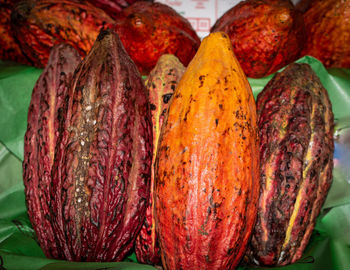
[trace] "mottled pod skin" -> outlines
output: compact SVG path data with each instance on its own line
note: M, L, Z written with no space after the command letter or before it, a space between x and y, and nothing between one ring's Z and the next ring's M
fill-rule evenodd
M31 65L30 61L23 53L21 49L17 40L16 40L12 31L11 22L11 12L15 1L5 0L0 0L0 56L0 60L7 60L25 64Z
M334 146L333 139L333 118L332 107L326 90L308 64L290 64L290 65L272 78L257 98L257 108L259 120L260 146L260 167L261 189L259 203L258 216L248 253L252 262L260 265L273 266L290 264L300 259L308 242L332 181L333 155Z
M24 150L23 175L25 190L25 195L28 213L29 218L38 238L38 242L47 257L56 258L60 258L59 243L57 243L55 236L55 231L52 226L50 217L53 210L50 205L50 191L52 166L54 162L55 148L59 140L63 128L62 123L66 109L67 101L69 97L69 84L74 72L80 61L80 56L76 50L70 46L65 44L61 44L53 47L51 51L49 60L47 65L40 76L34 87L28 112L27 127L24 140Z
M233 52L230 40L224 32L216 32L205 38L195 56L187 68L174 93L161 132L157 156L155 186L156 228L159 238L164 269L234 269L240 261L249 239L256 218L259 189L259 163L256 107L250 86Z
M15 5L11 17L11 21L14 34L26 56L32 61L35 66L41 68L45 66L47 62L50 50L55 44L66 43L72 46L84 57L90 50L99 32L102 28L106 28L114 23L114 20L109 17L104 11L87 2L75 0L23 0Z
M151 188L150 203L147 209L145 220L139 235L136 240L135 249L136 256L138 261L143 263L157 265L161 264L161 262L159 246L155 228L154 215L153 190L154 184L154 165L156 159L159 135L168 107L170 101L174 91L185 70L185 68L175 55L168 54L164 54L159 59L156 65L147 78L145 83L149 98L152 117L153 131L153 148Z
M114 32L105 30L100 33L90 52L76 70L72 83L72 94L68 106L62 141L56 152L50 196L52 212L50 218L60 246L60 251L65 259L76 261L121 261L132 247L144 220L147 205L149 200L152 156L152 129L151 116L144 84L137 68L126 52L119 38Z
M314 0L305 2L310 2L308 10L304 13L304 17L307 39L302 55L310 55L315 57L321 61L326 67L346 68L350 68L350 48L348 44L350 43L350 2L345 0Z
M114 28L120 37L128 53L138 67L142 74L147 75L154 67L162 54L173 54L178 57L181 62L186 66L190 62L197 50L200 44L200 40L196 33L187 19L186 19L169 6L157 2L153 3L144 1L138 1L123 10L118 16Z
M274 72L297 59L300 55L303 46L305 41L305 32L302 15L297 11L289 0L246 0L239 3L233 7L220 17L212 28L210 32L222 31L226 32L229 36L231 40L235 54L241 65L246 76L256 78L264 77Z

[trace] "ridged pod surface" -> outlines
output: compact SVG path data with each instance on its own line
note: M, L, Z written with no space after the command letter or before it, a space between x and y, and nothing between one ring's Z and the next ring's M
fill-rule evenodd
M14 37L11 25L11 12L15 1L5 0L0 0L0 7L1 5L0 14L0 60L14 61L19 63L31 65L30 61L26 58L21 49L18 42Z
M305 32L302 15L297 11L289 0L246 0L240 2L230 9L218 19L210 32L222 31L227 33L231 40L235 54L241 65L247 77L260 78L268 75L274 72L297 59L299 57L305 41Z
M234 269L243 255L256 218L259 189L259 166L257 122L255 101L249 84L233 52L230 40L225 33L217 32L210 35L203 40L199 49L186 70L176 89L170 104L168 114L164 122L160 137L156 166L155 186L156 228L159 238L164 269Z
M147 209L145 220L135 244L135 252L138 261L143 263L157 265L161 263L160 253L158 239L156 235L154 217L153 189L154 185L154 166L156 158L160 132L168 107L170 101L174 91L185 70L185 68L175 55L165 54L159 58L156 66L154 68L150 73L145 83L149 98L152 117L153 131L153 148L151 188L150 203Z
M308 10L304 13L304 17L307 39L302 55L310 55L315 57L321 61L326 67L346 68L350 68L350 49L348 45L350 42L350 2L345 0L314 0L305 2L310 2Z
M51 51L49 60L47 65L40 76L34 87L28 112L27 129L24 140L24 150L23 175L25 190L25 195L28 213L29 218L38 238L38 242L46 256L53 258L62 258L59 254L59 245L55 238L55 231L52 226L50 218L52 209L50 206L50 200L51 174L54 161L55 148L61 137L66 106L69 95L69 85L75 69L78 65L80 61L80 56L76 50L68 45L61 44L53 47Z
M23 0L16 4L12 12L11 21L14 34L26 56L33 62L36 67L44 67L48 59L50 50L55 44L66 43L74 47L83 57L89 52L101 29L113 24L114 20L109 17L104 11L87 2L75 0Z
M136 66L127 54L118 36L113 31L101 31L90 52L77 69L72 84L73 92L68 107L62 142L56 152L50 200L52 209L51 218L61 250L67 260L80 261L121 261L132 247L143 222L149 199L152 153L152 129L151 116L144 84Z
M257 108L259 120L260 146L260 170L261 188L257 221L248 253L254 263L261 265L273 266L290 264L301 258L310 237L332 181L333 155L334 146L333 137L333 118L332 107L326 90L322 85L319 79L308 64L299 64L295 63L289 65L281 72L274 76L257 97Z
M114 28L120 37L128 53L138 67L142 74L147 75L154 67L162 54L174 54L186 67L195 54L200 44L200 40L198 36L187 19L186 19L169 6L158 2L153 3L144 1L138 1L123 10L118 16Z

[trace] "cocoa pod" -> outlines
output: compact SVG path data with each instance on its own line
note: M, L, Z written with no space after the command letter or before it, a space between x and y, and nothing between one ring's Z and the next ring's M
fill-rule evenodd
M42 248L46 256L52 258L63 258L58 244L55 237L55 232L52 226L50 217L51 215L50 200L51 174L54 161L55 148L62 132L62 123L65 114L67 101L70 95L69 90L69 84L74 72L80 61L80 56L76 50L70 46L65 44L61 44L53 47L51 51L48 63L36 83L32 93L28 114L27 128L24 139L24 148L23 177L25 189L25 195L29 219L36 233L40 247Z
M11 23L11 14L15 1L1 0L0 3L1 8L0 11L0 60L4 60L17 62L23 64L32 65L28 58L24 55L19 45L19 42L15 38L12 30Z
M105 11L108 15L115 19L117 18L119 13L125 8L129 6L139 0L88 0L90 3L100 8ZM145 0L143 1L153 2L153 0Z
M44 67L47 62L50 50L55 44L66 43L72 46L84 57L90 50L100 30L106 28L114 23L114 20L108 16L105 12L89 3L76 0L22 0L14 6L11 17L11 22L15 37L19 41L24 54L33 62L36 67Z
M317 217L325 200L332 181L333 155L334 146L333 137L333 118L332 107L326 90L315 73L308 64L299 64L295 63L287 66L284 70L273 77L258 96L257 101L258 121L260 136L260 167L261 188L257 220L248 253L252 262L261 265L273 266L290 264L300 259L313 231Z
M154 214L153 192L154 190L154 169L157 153L158 142L161 128L173 93L185 70L185 68L176 56L169 54L164 54L159 59L156 65L147 78L145 83L147 92L149 97L150 107L152 116L153 132L153 155L152 162L151 185L151 189L150 202L146 212L145 220L135 244L135 251L137 259L139 262L147 264L158 265L161 263L158 240L155 229Z
M235 269L243 256L256 219L259 190L259 165L257 120L255 102L250 86L235 56L228 36L220 31L211 34L203 40L197 52L181 79L172 98L161 132L157 154L154 198L156 228L159 238L163 265L165 269Z
M305 41L305 32L303 18L300 12L295 9L292 2L288 0L245 0L238 3L222 15L216 22L210 32L223 31L229 35L236 55L247 77L260 78L266 76L275 72L281 68L294 61L299 57Z
M150 71L154 68L159 58L163 54L173 54L178 57L182 64L187 66L195 54L200 44L200 40L198 36L187 19L182 16L169 6L158 2L138 1L126 8L119 14L113 29L118 33L128 53L138 67L140 71L143 75L148 75Z
M123 259L133 246L138 233L143 223L149 199L152 155L152 129L151 116L145 89L141 76L135 65L126 52L118 36L113 31L102 31L90 51L76 71L72 83L72 95L69 101L62 140L56 151L50 199L52 210L50 216L58 241L66 259L76 261L118 261Z

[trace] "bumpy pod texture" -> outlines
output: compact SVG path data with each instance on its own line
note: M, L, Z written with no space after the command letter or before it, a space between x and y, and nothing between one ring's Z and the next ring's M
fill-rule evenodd
M102 31L90 52L76 71L72 84L73 92L68 107L64 133L56 157L52 180L51 201L54 212L51 217L57 238L61 245L61 251L68 260L83 261L115 261L122 260L132 247L143 222L149 197L152 151L152 139L151 118L145 88L137 68L127 54L117 35L110 31Z
M160 131L172 96L175 89L185 70L185 68L181 63L176 56L168 54L164 54L159 59L156 66L150 73L145 83L148 94L152 116L153 132L153 146L152 171L151 190L150 203L147 209L145 220L138 237L136 241L135 250L136 255L139 262L156 265L161 263L159 246L155 228L154 213L154 202L153 198L154 190L154 165L156 160Z
M1 5L0 14L0 60L7 60L25 64L31 64L29 60L23 53L20 47L18 42L15 38L12 30L11 23L11 14L13 7L15 1L5 0L0 0L0 7Z
M32 61L34 65L41 68L46 66L51 48L55 45L61 43L66 43L74 47L83 57L89 52L101 29L113 24L114 22L105 12L89 3L76 0L23 0L16 4L11 15L11 21L14 34L26 56Z
M272 79L258 96L257 105L259 120L260 144L260 167L261 188L257 221L252 237L249 254L253 262L262 265L284 265L292 263L300 258L309 240L317 218L326 197L332 181L333 155L334 146L333 137L333 116L331 104L326 90L322 85L318 77L307 64L291 64Z
M226 32L229 36L231 40L235 54L245 73L249 77L258 78L266 76L274 72L297 59L299 57L305 41L305 31L302 16L299 12L295 10L293 4L287 0L246 0L239 3L225 13L215 24L212 28L210 32L222 31Z
M50 204L51 174L54 161L55 149L61 138L65 113L67 109L67 101L70 95L69 85L75 69L78 65L81 59L77 51L69 45L60 44L53 47L48 63L38 80L33 90L28 113L27 125L27 129L24 140L24 150L23 175L28 213L31 223L37 235L38 241L46 256L54 258L60 258L59 253L60 246L55 239L55 231L52 226L51 221L51 215L54 210Z
M125 51L117 35L109 31L103 31L98 37L90 52L76 69L72 80L64 116L58 119L58 129L52 129L60 136L57 140L50 182L44 191L48 209L44 217L47 234L41 234L55 245L52 249L44 250L49 257L78 261L115 261L122 260L132 247L143 222L149 198L152 152L152 140L151 117L144 85L137 68ZM37 185L32 188L35 196L41 198L41 189L37 190ZM56 145L52 141L44 140L43 145ZM37 159L34 164L45 163L46 159ZM35 218L40 213L33 213ZM36 204L38 209L43 206Z
M211 34L204 39L196 55L187 68L174 93L161 131L156 164L155 187L156 227L159 237L163 266L167 269L232 269L236 267L245 251L256 218L259 189L259 165L257 123L255 102L248 82L234 55L230 41L227 35L221 32Z
M345 0L312 0L308 9L304 14L305 27L306 27L307 40L302 54L314 56L318 59L327 67L350 68L350 48L348 45L350 42L350 2Z

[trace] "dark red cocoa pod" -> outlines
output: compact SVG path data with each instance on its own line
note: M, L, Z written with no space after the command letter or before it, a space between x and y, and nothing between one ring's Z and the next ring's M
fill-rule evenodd
M72 95L69 101L62 140L56 152L50 198L52 210L51 219L61 248L67 260L80 261L121 261L132 247L144 220L146 209L149 201L152 154L152 129L151 116L144 84L137 68L126 52L118 36L113 31L101 31L91 50L76 71L72 83Z
M51 48L56 44L62 43L66 43L74 47L80 54L83 58L89 52L101 29L106 28L114 23L114 20L103 11L90 3L77 0L22 0L14 6L11 16L11 24L15 38L19 41L21 48L26 56L33 62L34 66L42 68L46 65Z
M260 167L261 187L257 220L248 252L252 262L260 265L273 266L287 265L300 259L313 231L317 217L325 200L332 181L333 155L334 148L333 133L334 123L331 103L326 90L315 73L308 64L299 64L295 63L289 65L282 72L277 73L258 96L257 101L258 120L260 141Z
M14 5L16 1L0 0L0 7L1 5L0 12L0 60L4 60L17 62L23 64L32 65L28 58L24 55L20 47L19 42L15 38L12 30L11 23L11 13Z
M25 134L24 143L23 177L25 189L25 195L29 218L37 236L39 244L47 257L56 258L64 258L56 238L55 231L52 226L51 213L55 210L51 208L50 201L51 176L52 168L54 161L55 148L62 132L62 122L66 109L67 100L69 97L69 84L75 69L78 65L81 59L77 51L69 45L63 44L53 46L48 63L35 85L32 95L28 113L27 130Z

